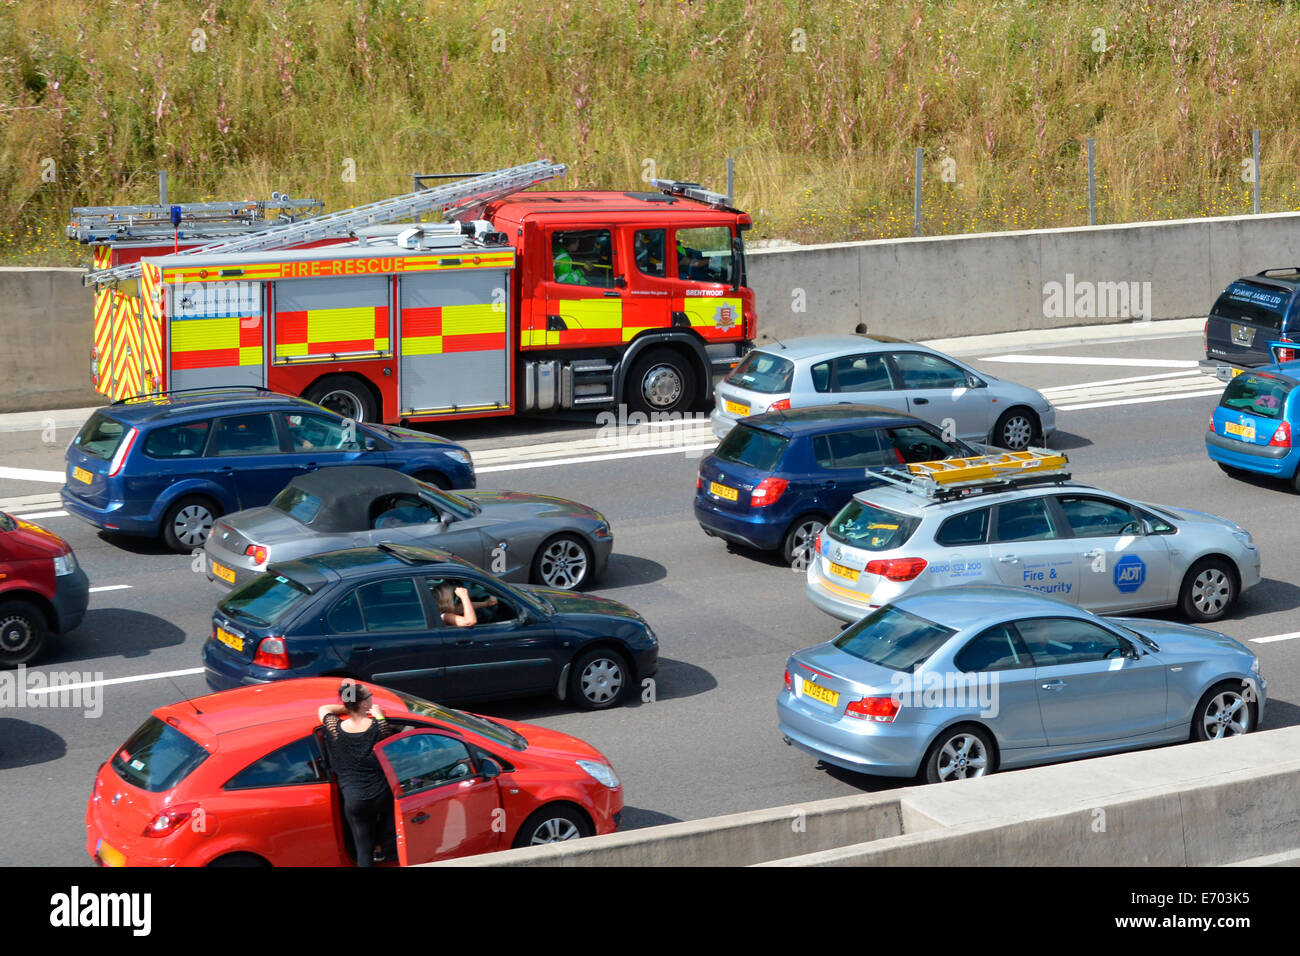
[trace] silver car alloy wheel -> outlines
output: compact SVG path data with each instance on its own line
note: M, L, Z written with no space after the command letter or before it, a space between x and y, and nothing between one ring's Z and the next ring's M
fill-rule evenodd
M561 841L577 839L581 836L578 828L570 821L562 817L556 817L544 821L535 828L530 841L530 845L542 845Z
M824 528L824 523L815 519L809 519L797 526L793 534L791 554L791 566L798 570L805 570L813 559L813 545L817 536Z
M1251 716L1249 707L1241 694L1233 691L1224 691L1211 699L1206 706L1203 718L1203 725L1206 736L1210 739L1218 739L1247 733L1250 729Z
M1229 600L1232 588L1231 582L1227 574L1219 568L1207 568L1196 577L1192 586L1192 601L1197 610L1206 615L1216 614L1224 608Z
M983 776L987 769L988 757L984 746L978 737L969 733L960 733L949 739L940 750L937 769L940 782L946 782L952 780L973 778Z
M597 658L589 663L579 676L579 684L584 697L594 704L603 704L615 698L619 693L623 685L623 674L621 666L615 661L609 658Z
M356 422L362 421L364 414L364 408L358 396L348 389L336 389L324 394L317 403L322 407L335 412L345 419Z
M547 586L562 590L572 590L582 583L588 571L588 562L586 552L577 542L569 539L560 539L547 546L542 555L539 569L541 578Z
M36 633L32 627L31 622L26 616L14 614L0 619L0 649L12 654L20 653L26 649L36 637Z
M1003 428L1001 438L1006 448L1013 450L1021 450L1028 447L1032 439L1033 431L1032 424L1025 415L1015 415L1007 420Z
M678 370L670 365L662 364L654 366L647 371L642 381L642 393L648 404L657 408L670 408L681 398L684 384Z
M204 545L214 522L214 516L208 508L198 504L191 504L180 510L174 519L173 530L177 539L186 546L193 547Z

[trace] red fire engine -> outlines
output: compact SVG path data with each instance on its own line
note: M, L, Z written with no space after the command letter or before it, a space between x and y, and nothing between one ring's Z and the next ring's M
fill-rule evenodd
M751 346L756 324L753 292L745 285L743 234L752 221L723 197L690 183L655 181L655 191L520 192L566 169L543 160L336 213L276 223L235 221L230 204L74 209L69 236L95 245L96 316L92 376L96 389L113 398L219 385L261 386L314 400L350 418L391 423L617 406L644 412L681 412L710 400L714 376L727 372ZM445 222L394 223L440 212ZM292 202L278 195L258 210Z

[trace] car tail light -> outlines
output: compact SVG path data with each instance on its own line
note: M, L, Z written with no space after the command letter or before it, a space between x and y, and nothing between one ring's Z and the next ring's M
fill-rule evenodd
M1215 430L1215 419L1212 413L1209 423L1209 431L1213 433Z
M781 496L788 486L788 480L771 477L763 479L754 489L751 495L751 507L766 507L776 502Z
M697 473L697 491L702 490L703 486L703 477L701 473Z
M792 690L792 682L790 674L788 668L784 671L784 686L786 690Z
M138 434L138 429L132 427L111 460L108 475L110 477L116 476L120 471Z
M1292 443L1288 423L1284 421L1279 424L1272 437L1269 443L1270 446L1283 447L1290 447Z
M791 403L789 398L779 400L768 407L768 412L788 410L791 408Z
M1207 317L1207 321L1203 327L1203 333L1202 338L1203 340L1202 349L1208 356L1208 335L1209 321Z
M262 666L275 669L289 669L290 665L284 638L276 636L261 639L253 662L254 666Z
M889 580L901 582L913 580L927 567L927 559L919 558L895 558L869 561L866 566L867 573L882 576Z
M167 836L174 832L189 820L196 812L200 812L199 804L194 803L186 803L173 806L165 809L156 815L148 824L143 832L144 836L157 838Z
M1289 348L1279 348L1275 350L1275 360L1279 363L1293 361L1296 357L1297 353L1297 349ZM1289 344L1295 344L1289 338L1283 337L1278 341Z
M845 709L846 716L850 716L860 719L882 722L893 722L900 709L900 702L892 697L865 697L859 700L849 702Z
M814 553L819 555L821 554L822 546L821 532L820 531L815 535L814 544Z
M246 547L244 555L253 557L255 563L259 565L264 564L267 559L267 550L265 546L253 545L251 544Z

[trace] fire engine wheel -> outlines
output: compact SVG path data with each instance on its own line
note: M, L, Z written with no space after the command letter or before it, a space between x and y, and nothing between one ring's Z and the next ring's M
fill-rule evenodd
M9 600L0 603L0 667L11 668L29 662L39 654L47 640L48 628L45 616L40 609L25 601Z
M664 349L655 349L637 360L631 368L625 390L625 399L630 411L667 413L687 410L695 401L695 377L689 361L679 353Z
M168 511L163 520L162 533L164 541L172 550L187 554L204 545L215 521L223 512L208 499L200 497L186 497L175 503Z
M378 420L374 399L368 387L353 375L332 375L322 379L307 390L303 397L352 421L362 422Z

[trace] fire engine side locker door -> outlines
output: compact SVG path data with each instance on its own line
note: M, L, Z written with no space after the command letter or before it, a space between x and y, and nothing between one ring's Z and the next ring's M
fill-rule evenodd
M160 278L167 334L168 389L179 389L216 386L260 386L265 384L264 349L264 288L261 282L237 281L194 281L180 270L165 269Z
M511 358L513 346L509 321L511 268L443 268L399 277L400 415L509 411L513 406L511 390Z

